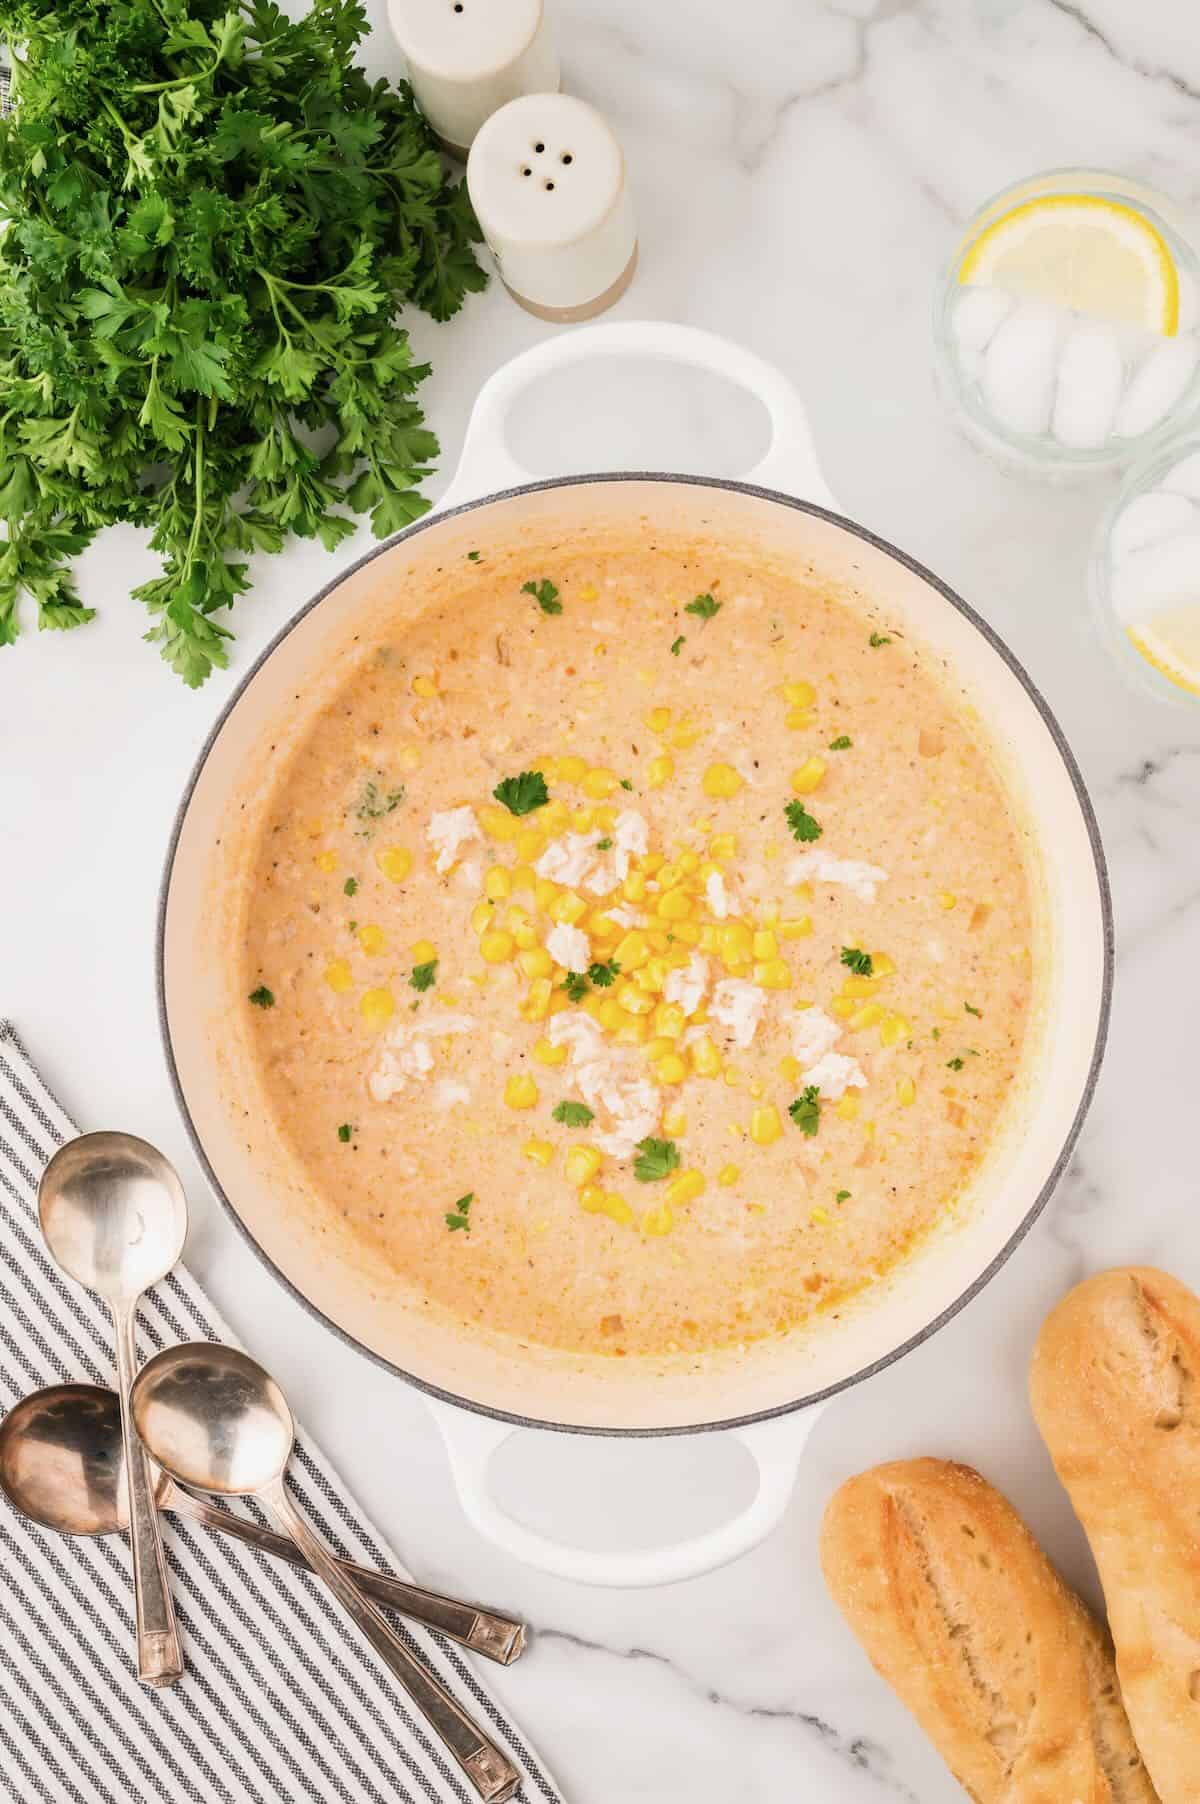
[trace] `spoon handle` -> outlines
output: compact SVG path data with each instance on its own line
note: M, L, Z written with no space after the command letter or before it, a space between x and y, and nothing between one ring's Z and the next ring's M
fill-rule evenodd
M426 1667L408 1651L374 1604L366 1597L309 1526L290 1499L281 1478L258 1495L267 1503L310 1565L326 1584L461 1767L481 1798L495 1804L511 1798L520 1784L521 1774Z
M182 1676L184 1665L168 1582L149 1460L130 1418L129 1393L136 1373L133 1304L113 1305L111 1309L115 1342L118 1393L124 1454L135 1597L138 1679L149 1687L173 1685Z
M512 1663L525 1648L525 1631L521 1622L442 1595L353 1562L337 1560L359 1588L375 1600L435 1630L454 1641L504 1666ZM199 1498L171 1481L162 1506L292 1564L307 1566L304 1556L292 1540L256 1523L248 1522Z

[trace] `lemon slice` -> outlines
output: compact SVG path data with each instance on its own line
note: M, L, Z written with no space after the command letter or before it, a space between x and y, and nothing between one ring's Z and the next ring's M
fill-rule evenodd
M1085 194L1053 194L1025 202L995 220L971 243L959 267L960 284L995 286L1099 318L1138 325L1168 337L1178 332L1179 284L1176 268L1165 240L1143 215L1123 203Z
M1195 695L1200 696L1200 605L1187 605L1166 611L1127 629L1130 640L1141 656L1169 681Z

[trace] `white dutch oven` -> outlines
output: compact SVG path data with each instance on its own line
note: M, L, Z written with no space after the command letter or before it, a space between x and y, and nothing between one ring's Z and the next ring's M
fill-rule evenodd
M667 324L604 324L553 338L500 370L479 394L458 474L439 511L365 556L300 611L240 684L203 750L180 808L163 879L159 939L160 1015L173 1081L196 1150L235 1221L292 1292L338 1333L425 1391L442 1432L464 1508L479 1531L513 1554L559 1575L596 1584L649 1586L712 1569L757 1544L782 1517L815 1416L830 1397L898 1358L955 1314L998 1269L1034 1221L1066 1163L1095 1083L1112 987L1110 911L1100 841L1080 776L1056 722L1026 674L979 616L925 569L834 511L798 397L778 372L723 339ZM416 614L473 547L536 546L614 533L745 546L758 561L825 580L882 605L888 620L941 661L992 737L1028 832L1040 888L1034 1045L1012 1096L1006 1127L960 1212L890 1280L822 1325L784 1341L654 1362L567 1356L528 1346L483 1341L439 1320L362 1260L276 1140L238 1024L244 1016L226 951L237 927L225 900L227 881L279 764L310 715L371 641L373 618L399 606ZM504 428L513 400L534 379L587 357L656 356L712 371L746 387L766 404L773 432L768 453L743 482L640 473L530 483L506 448ZM639 1553L584 1552L530 1531L497 1507L487 1487L489 1457L516 1427L632 1436L720 1430L738 1437L758 1464L758 1493L738 1517L682 1544Z

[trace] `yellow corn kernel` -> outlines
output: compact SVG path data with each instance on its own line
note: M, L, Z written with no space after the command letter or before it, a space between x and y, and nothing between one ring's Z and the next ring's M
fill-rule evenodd
M517 962L524 974L529 978L546 977L551 975L553 968L553 961L550 954L542 946L535 946L519 951Z
M376 851L376 866L387 880L397 883L403 882L412 869L413 859L411 852L402 847L392 846Z
M650 710L646 717L646 725L655 735L665 733L671 722L671 708L663 706L659 706Z
M504 1094L504 1101L507 1106L516 1110L524 1110L535 1106L539 1098L539 1093L535 1080L527 1073L519 1073L509 1077L505 1085Z
M382 1027L391 1017L396 1006L390 989L382 987L365 991L360 1001L360 1012L367 1025L371 1027Z
M800 1062L791 1055L785 1055L779 1062L778 1071L784 1082L789 1085L794 1085L799 1077L801 1069Z
M547 913L551 905L560 892L560 887L550 879L535 877L533 902L538 911Z
M760 929L754 932L752 939L752 951L755 958L763 960L774 958L778 952L778 941L774 932L769 929Z
M575 925L587 911L587 903L577 892L566 890L558 895L551 904L548 911L551 918L557 922Z
M753 1080L748 1087L750 1096L756 1101L762 1098L765 1093L765 1086L761 1081Z
M628 1202L616 1192L603 1192L601 1211L619 1225L628 1225L634 1221L634 1213Z
M657 1061L654 1067L655 1075L660 1083L673 1085L682 1083L687 1075L687 1067L682 1057L672 1052Z
M814 893L812 883L805 881L792 886L797 897L804 901L811 901Z
M424 938L410 944L410 953L414 964L427 963L437 958L437 949L433 942Z
M518 904L511 904L505 912L505 926L512 931L532 923L528 912ZM497 910L497 922L500 914Z
M611 806L599 806L593 810L594 825L599 830L605 833L611 832L615 826L616 818L616 812Z
M781 687L782 698L791 706L806 708L811 706L816 698L816 690L810 682L799 680L785 682Z
M658 881L661 888L665 890L675 887L681 881L682 873L676 864L668 861L661 864L657 873Z
M943 910L948 911L952 910L956 906L957 898L954 893L946 891L940 891L937 898L939 905Z
M324 980L331 990L339 994L349 991L354 983L350 966L345 959L335 959L326 966L324 973Z
M531 1057L543 1066L554 1067L564 1064L568 1055L566 1045L555 1045L544 1037L537 1040L531 1050Z
M849 1016L849 1025L852 1031L857 1031L875 1025L881 1020L886 1012L882 1004L871 1001L864 1003Z
M649 952L645 936L637 930L630 930L618 943L614 949L613 956L624 972L632 972L646 962Z
M702 1172L694 1168L679 1171L667 1183L664 1194L666 1203L669 1207L683 1207L699 1198L706 1190L706 1182Z
M710 765L705 772L702 781L702 787L706 795L715 798L730 798L736 795L743 786L743 780L737 770L727 763L719 762Z
M840 1119L847 1120L853 1120L859 1115L861 1104L859 1098L846 1093L835 1106L835 1112Z
M861 999L874 995L878 987L878 979L852 974L846 976L843 982L841 993L846 996Z
M661 1003L655 1008L653 1020L656 1034L676 1039L683 1033L686 1022L686 1018L681 1007L675 1003Z
M411 691L422 698L431 698L437 695L438 689L436 678L425 675L418 675L412 679Z
M649 761L646 772L646 784L649 789L656 789L662 787L671 779L675 771L674 759L668 754L662 754Z
M422 761L421 749L413 744L402 748L398 755L397 761L400 769L409 773L418 769Z
M541 809L538 814L538 828L549 837L559 832L566 827L570 812L566 803L560 798L556 798Z
M828 1225L831 1219L827 1211L824 1207L817 1205L810 1212L810 1219L813 1224L818 1225Z
M616 1032L614 1037L617 1043L623 1045L639 1045L644 1044L649 1033L649 1023L645 1020L626 1014Z
M852 999L838 996L833 998L829 1005L831 1013L837 1018L847 1020L856 1013L856 1004Z
M539 828L524 827L518 831L515 841L515 852L519 863L534 864L545 848L545 833Z
M646 1045L646 1056L651 1063L655 1063L668 1055L673 1054L676 1050L675 1042L671 1037L656 1035L649 1039Z
M520 1013L523 1019L531 1022L543 1019L551 1012L551 1004L554 993L551 979L547 977L538 977L531 982L525 998L520 1006Z
M914 1081L910 1075L904 1075L898 1081L896 1087L897 1100L904 1106L911 1106L916 1100L916 1089Z
M785 726L791 730L808 730L812 724L812 717L809 709L798 707L788 709L785 715Z
M637 868L649 877L658 873L667 862L665 855L658 853L647 853L640 858Z
M766 1146L773 1143L781 1137L783 1130L780 1115L773 1104L753 1109L750 1126L750 1138L757 1144Z
M627 900L638 902L642 901L646 895L646 876L639 871L631 871L622 884L622 893Z
M570 823L572 830L578 833L586 833L593 828L595 822L594 811L590 808L579 808L571 812Z
M692 919L673 923L673 930L677 941L689 946L695 946L699 944L701 937L701 927Z
M706 836L712 831L712 823L711 819L698 817L691 824L692 830L702 836Z
M601 1026L607 1031L615 1033L627 1017L619 1002L615 998L606 997L601 1000L597 1018Z
M322 872L331 873L337 868L338 858L336 851L326 850L316 855L314 862Z
M641 1217L640 1227L643 1234L654 1236L663 1236L669 1233L673 1226L673 1217L670 1209L665 1203L646 1210Z
M660 918L673 922L677 922L687 919L692 911L692 901L683 889L677 887L668 890L658 898L656 913Z
M530 769L541 772L547 783L556 782L559 774L557 760L547 755L537 755L530 757L527 761Z
M513 931L514 940L518 948L522 950L528 950L535 949L538 945L537 930L529 923L518 925Z
M717 1176L717 1183L724 1187L730 1187L736 1184L741 1174L739 1165L732 1163L728 1163L722 1166Z
M872 957L873 970L876 977L881 979L895 973L896 968L894 961L885 953L874 953Z
M880 1044L885 1047L891 1046L911 1038L911 1026L907 1019L899 1014L889 1014L880 1026Z
M775 958L754 964L752 974L753 980L765 989L778 990L790 988L792 981L791 969L783 958Z
M514 892L534 889L537 882L536 872L529 864L519 864L511 871L511 887Z
M365 924L359 928L356 938L361 950L366 956L375 956L383 952L386 946L386 934L382 928L374 924Z
M706 1034L692 1043L688 1050L693 1070L698 1076L715 1077L721 1072L721 1059L719 1051L712 1039Z
M718 929L718 946L722 957L727 964L744 964L750 961L752 954L752 934L743 922L724 922Z
M618 786L619 780L616 773L606 767L592 767L585 773L580 786L587 796L595 800L606 800Z
M691 720L683 718L670 731L668 736L671 744L678 749L689 749L700 736L701 728L699 724Z
M577 1187L581 1187L589 1183L602 1166L602 1155L594 1146L578 1143L570 1146L564 1159L564 1173L569 1183Z
M778 924L778 933L783 940L791 941L811 936L813 929L812 916L805 915L798 917L784 917Z
M686 1112L680 1107L676 1106L666 1111L663 1121L664 1130L671 1137L681 1135L685 1132L687 1125L687 1119Z
M502 930L488 930L480 937L479 950L485 962L495 964L504 962L512 957L515 949L515 941L509 932Z
M715 834L709 841L707 849L711 857L716 860L725 860L730 859L734 856L736 849L736 836L731 833Z
M516 818L506 809L498 805L486 804L478 810L478 819L483 830L488 837L500 842L508 842L515 839L520 829Z
M793 772L791 778L791 786L794 793L798 795L809 794L817 788L826 770L826 762L818 756L811 756Z
M524 1143L522 1151L525 1158L540 1166L545 1167L551 1163L554 1156L554 1148L551 1142L536 1138L531 1138Z
M603 1211L604 1203L604 1192L600 1186L588 1184L581 1188L578 1200L581 1208L590 1213L599 1213Z
M558 780L578 785L586 773L588 766L583 758L574 754L567 754L557 759Z
M607 940L612 938L622 931L619 923L613 921L611 917L601 911L594 911L589 917L586 923L586 931L593 937L603 940Z

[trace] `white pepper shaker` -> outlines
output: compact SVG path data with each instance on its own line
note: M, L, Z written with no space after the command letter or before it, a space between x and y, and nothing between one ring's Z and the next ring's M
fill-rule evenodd
M516 99L492 115L475 136L467 164L468 191L485 239L509 291L522 307L548 321L566 323L588 319L610 307L629 286L637 261L636 229L621 146L604 118L589 104L570 96L547 92Z
M388 0L390 22L405 57L415 97L442 145L449 153L465 159L477 131L489 116L512 99L534 91L557 91L560 78L559 60L545 17L543 0Z

